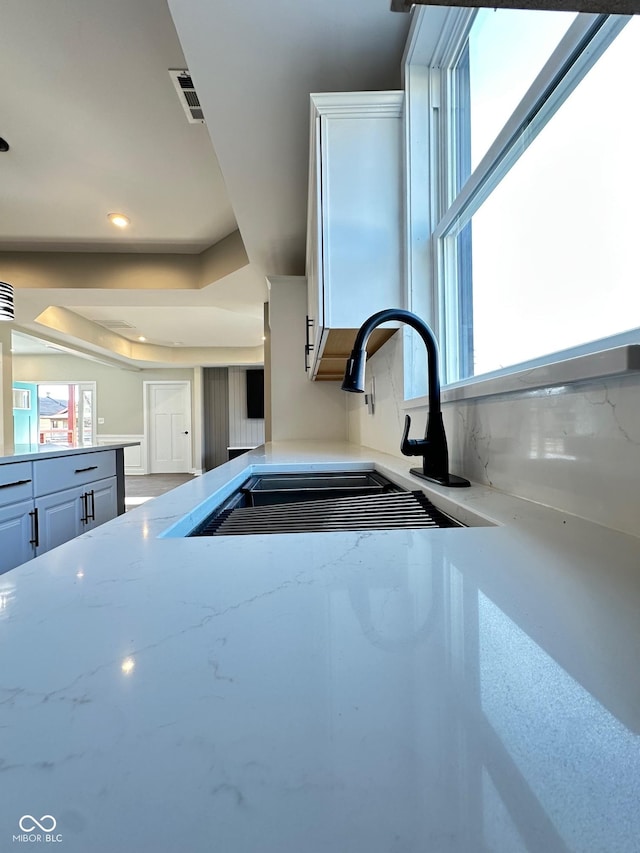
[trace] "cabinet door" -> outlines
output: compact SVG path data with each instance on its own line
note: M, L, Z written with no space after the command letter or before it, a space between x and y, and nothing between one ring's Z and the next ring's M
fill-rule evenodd
M35 550L31 540L33 539L33 515L34 505L33 500L27 500L5 507L0 508L0 574L9 570L35 557Z
M402 125L400 116L376 114L336 118L328 116L322 118L321 187L322 209L322 277L324 304L324 327L329 328L357 329L370 314L388 307L402 307L402 248L403 222L401 161Z
M88 513L89 518L84 529L92 529L117 516L117 481L115 476L95 483L91 483L86 490Z
M309 323L307 334L308 343L315 348L318 344L321 331L324 326L324 301L321 282L322 276L321 262L322 256L322 210L320 190L321 184L320 140L321 122L320 117L312 114L309 173L309 192L307 222L307 234L306 267L308 302L307 312Z
M35 504L38 513L39 541L35 552L39 555L75 537L84 531L86 526L83 521L85 510L85 502L82 497L86 491L86 487L76 487L55 494L37 498Z

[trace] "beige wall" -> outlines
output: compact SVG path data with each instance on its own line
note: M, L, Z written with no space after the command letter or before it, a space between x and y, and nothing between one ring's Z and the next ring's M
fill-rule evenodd
M339 383L310 382L304 369L305 321L307 310L307 286L305 277L270 277L269 321L270 325L270 344L269 351L271 380L270 385L271 425L271 437L272 441L302 439L345 440L347 435L346 394L340 390Z
M143 382L158 380L187 380L193 384L194 370L189 368L129 370L112 367L70 355L46 356L13 355L13 378L18 381L35 382L61 381L68 382L96 381L97 418L104 418L104 423L97 427L97 434L126 435L140 435L144 432L143 403Z
M239 231L234 232L199 255L183 254L162 254L71 252L3 252L0 257L0 278L12 282L17 289L78 288L82 289L169 290L200 289L247 265L248 259Z
M0 455L10 455L13 451L13 409L12 386L12 365L13 359L11 351L11 324L5 322L0 324Z

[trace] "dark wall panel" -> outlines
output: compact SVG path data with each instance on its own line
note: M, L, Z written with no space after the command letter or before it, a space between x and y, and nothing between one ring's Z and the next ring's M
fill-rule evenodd
M228 368L204 368L203 373L204 429L204 455L205 469L210 470L228 460L227 448L229 443L229 393Z

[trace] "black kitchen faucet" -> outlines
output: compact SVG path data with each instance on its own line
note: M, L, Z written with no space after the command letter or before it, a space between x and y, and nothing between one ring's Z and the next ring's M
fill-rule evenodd
M441 411L440 388L438 365L438 348L434 334L427 324L416 315L403 309L387 309L375 313L364 322L358 331L351 354L347 362L342 388L346 391L363 393L364 384L367 342L372 331L378 326L388 321L400 321L412 327L418 332L425 344L427 352L429 411L424 439L409 439L410 416L406 414L404 430L401 443L401 452L408 456L423 456L423 469L412 468L411 473L418 477L449 487L465 487L470 485L468 480L449 473L448 466L448 449Z

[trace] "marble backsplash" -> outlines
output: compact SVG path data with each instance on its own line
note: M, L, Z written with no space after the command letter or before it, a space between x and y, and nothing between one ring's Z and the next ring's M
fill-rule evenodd
M607 379L443 404L443 412L449 447L451 471L476 482L583 517L611 528L640 536L640 374L630 374ZM367 364L367 383L375 376L376 404L375 415L369 415L360 395L349 395L349 440L398 456L405 413L412 416L411 436L423 436L427 407L404 409L401 335L395 335Z

